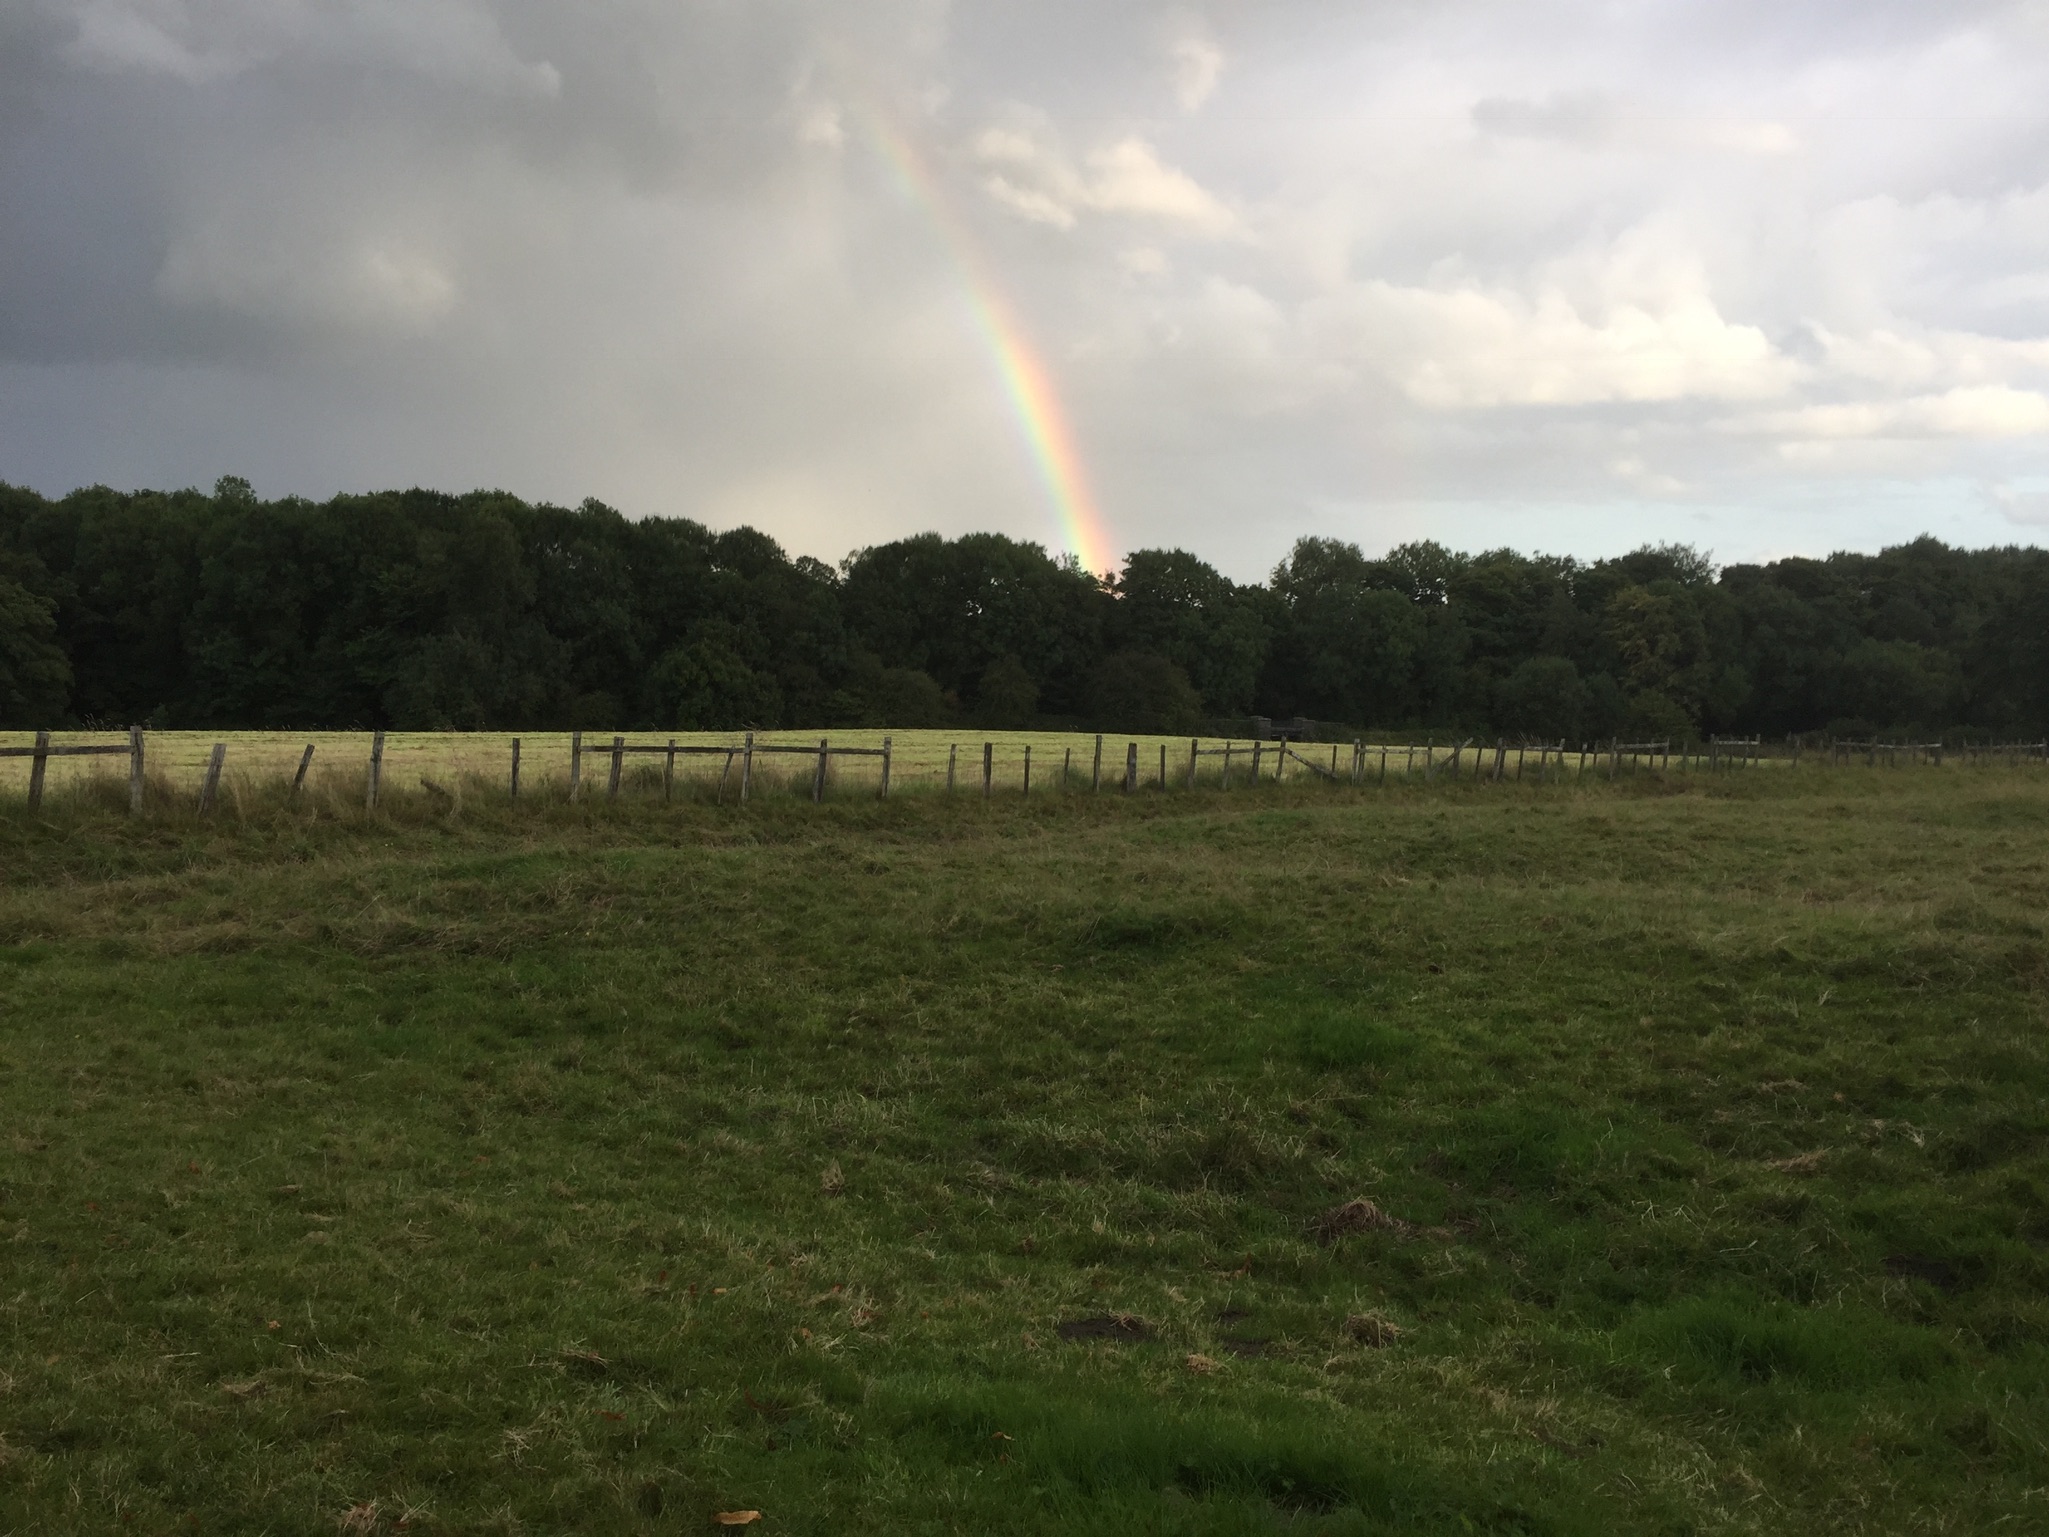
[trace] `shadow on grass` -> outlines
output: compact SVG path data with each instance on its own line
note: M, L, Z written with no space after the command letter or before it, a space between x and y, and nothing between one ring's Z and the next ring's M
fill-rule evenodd
M1447 1477L1416 1452L1362 1444L1313 1406L1276 1398L1234 1410L1201 1401L1166 1405L1156 1397L1096 1382L1065 1387L1010 1381L965 1386L898 1379L877 1385L874 1402L900 1435L952 1463L994 1464L1060 1531L1271 1531L1278 1520L1293 1530L1320 1532L1464 1532L1558 1534L1604 1529L1587 1515L1489 1477Z

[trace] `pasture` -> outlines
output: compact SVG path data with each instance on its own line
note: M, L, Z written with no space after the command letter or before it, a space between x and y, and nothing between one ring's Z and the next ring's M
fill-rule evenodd
M57 787L34 818L10 786L0 810L0 1533L698 1532L758 1511L757 1532L1966 1533L2049 1522L2049 918L2049 784L2039 767L1847 768L1552 783L1319 783L1133 796L870 796L507 801L489 763L449 795L388 767L386 802L371 815L343 779L298 800L255 771L205 820L176 798L134 820L114 783Z
M1156 789L1163 771L1170 787L1184 786L1191 737L963 729L892 731L851 728L823 733L766 730L753 735L760 750L753 775L764 791L809 790L818 744L872 753L892 743L892 792L945 789L951 765L957 791L980 792L984 745L991 749L993 791L1024 794L1027 749L1032 793L1092 788L1099 740L1101 787L1120 789L1130 747L1136 747L1140 785ZM231 798L259 792L292 775L308 745L315 750L308 780L339 803L362 795L373 740L370 732L185 731L147 732L147 766L156 802L166 807L195 799L214 744L226 744L223 784ZM485 792L509 789L513 742L520 742L522 785L527 792L565 796L570 775L572 733L389 732L383 743L382 784L397 792L466 785ZM621 734L632 746L621 780L626 794L645 796L662 792L663 766L656 749L668 742L695 752L678 758L674 794L698 797L737 796L737 786L716 748L739 748L741 732L591 732L582 733L584 787L602 786L612 740ZM1421 777L1430 763L1445 764L1453 743L1366 743L1366 778ZM56 757L48 761L45 780L52 791L120 780L127 772L125 757ZM830 758L828 789L834 796L876 794L880 787L879 760ZM1351 776L1352 746L1297 743L1297 752L1320 770ZM32 768L26 756L0 756L0 799L25 794ZM1547 758L1549 777L1601 772L1601 762L1576 746L1571 755ZM1224 739L1200 740L1199 782L1222 785ZM1230 741L1233 783L1250 784L1254 742ZM62 732L63 743L126 744L127 732ZM1465 743L1459 760L1462 774L1473 775L1483 753L1491 773L1493 746ZM0 731L0 749L19 754L33 747L34 732ZM1269 778L1276 771L1276 743L1262 745L1261 770ZM1316 771L1291 758L1281 777L1311 775ZM1512 778L1519 753L1511 749L1503 772ZM1526 752L1530 777L1538 773L1535 747Z

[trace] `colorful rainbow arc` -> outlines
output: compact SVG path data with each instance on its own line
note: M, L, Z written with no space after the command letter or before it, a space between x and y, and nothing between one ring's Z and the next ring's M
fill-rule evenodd
M876 109L856 113L907 197L920 206L939 231L959 271L971 314L993 357L1031 457L1062 527L1068 547L1088 571L1105 576L1117 567L1111 537L1094 500L1072 432L1049 373L993 281L987 276L972 240L953 215L940 189L915 149Z

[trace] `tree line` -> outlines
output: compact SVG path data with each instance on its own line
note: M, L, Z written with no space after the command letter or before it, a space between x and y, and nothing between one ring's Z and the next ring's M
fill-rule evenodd
M1182 733L1254 713L1383 729L1556 738L1696 738L1709 733L2049 734L2049 552L2028 548L1956 550L1928 537L1887 551L1716 568L1694 549L1664 545L1599 562L1408 543L1377 559L1342 541L1301 539L1264 584L1239 585L1185 550L1140 550L1108 581L1035 545L994 534L920 535L857 551L834 569L746 527L719 533L684 518L630 519L592 500L572 510L495 493L398 492L264 502L232 476L207 493L81 490L55 500L0 482L0 725L145 724L162 728L625 729L1036 725Z

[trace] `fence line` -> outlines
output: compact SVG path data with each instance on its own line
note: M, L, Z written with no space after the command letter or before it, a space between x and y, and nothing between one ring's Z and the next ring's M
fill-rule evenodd
M1672 772L1675 745L1671 740L1584 742L1518 740L1376 743L1355 737L1341 761L1342 743L1330 743L1328 758L1284 734L1272 741L1226 739L1211 746L1190 737L1181 786L1198 788L1203 758L1218 760L1217 787L1228 791L1249 745L1249 782L1283 782L1292 763L1326 784L1355 786L1416 778L1429 785L1439 778L1495 784L1532 777L1540 786L1558 780L1616 779L1626 771ZM1768 753L1763 736L1710 736L1704 743L1678 743L1678 772L1715 774L1815 761L1830 767L1884 767L2049 763L2049 741L1922 742L1792 734ZM586 746L582 731L573 731L569 748L568 799L583 798L585 758L596 756L606 763L605 799L619 799L628 757L659 757L662 800L673 800L678 759L722 759L713 801L722 803L738 762L740 802L752 798L755 755L809 758L809 799L822 804L832 783L834 759L879 759L878 799L890 798L895 740L885 735L879 747L758 741L754 732L728 743L635 742L616 734L604 746ZM55 742L49 730L36 731L32 746L0 746L0 758L29 758L28 807L41 810L50 759L127 756L129 813L143 812L148 746L144 729L135 725L121 743ZM207 755L196 801L202 815L215 810L229 743L215 742ZM363 783L365 809L375 812L381 796L386 733L372 732ZM1127 741L1118 789L1128 796L1146 787L1137 740ZM510 738L509 796L516 803L522 796L526 763L522 738ZM997 743L982 742L981 796L992 799L997 786ZM1102 792L1105 735L1095 734L1087 781L1091 793ZM1165 793L1174 783L1168 744L1160 742L1152 788ZM299 756L288 793L301 794L317 751L310 742ZM1075 786L1074 749L1068 745L1061 758L1057 790L1066 794ZM1020 794L1032 790L1032 743L1025 742L1018 762ZM958 742L948 747L945 783L949 795L957 789Z

